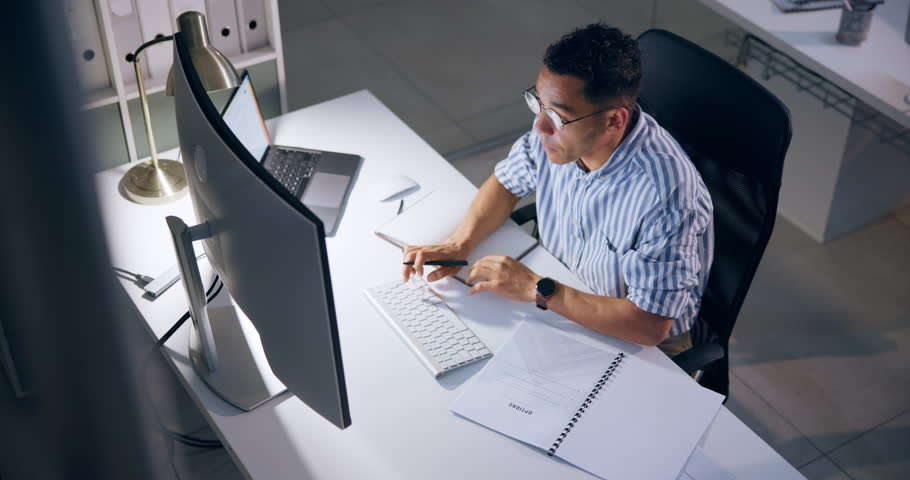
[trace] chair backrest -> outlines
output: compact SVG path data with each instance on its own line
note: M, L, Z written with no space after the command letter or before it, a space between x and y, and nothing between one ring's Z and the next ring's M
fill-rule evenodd
M709 333L716 336L725 348L737 316L774 227L784 159L791 139L790 112L776 97L742 71L706 50L672 33L660 30L648 30L638 38L642 52L643 76L640 102L643 108L681 144L699 171L711 195L714 206L715 251L713 264L703 298L699 322L695 334L703 339ZM703 331L706 323L710 332Z

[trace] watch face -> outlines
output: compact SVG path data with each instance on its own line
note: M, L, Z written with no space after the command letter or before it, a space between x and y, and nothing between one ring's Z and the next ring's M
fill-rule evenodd
M556 283L553 279L549 278L542 278L537 284L536 288L539 293L544 296L547 297L554 294L556 289Z

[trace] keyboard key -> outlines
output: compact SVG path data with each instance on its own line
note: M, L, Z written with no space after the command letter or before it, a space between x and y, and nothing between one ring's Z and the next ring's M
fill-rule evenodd
M372 302L388 321L400 326L402 330L395 329L421 361L435 376L492 355L482 342L427 284L421 277L414 277L407 283L399 281L369 289L365 292Z
M271 150L264 164L265 169L289 191L294 194L302 193L304 186L311 176L319 157L320 153L294 150L282 150L278 148Z
M469 329L467 327L447 305L442 303L438 305L438 310L456 327L455 332Z

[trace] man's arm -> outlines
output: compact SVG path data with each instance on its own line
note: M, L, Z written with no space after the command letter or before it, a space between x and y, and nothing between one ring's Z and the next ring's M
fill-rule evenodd
M490 175L481 187L466 215L459 226L449 239L454 243L465 246L468 251L473 251L477 244L496 230L509 218L519 198L507 190L494 175Z
M666 338L673 324L673 319L644 311L628 299L622 299L591 294L560 284L556 293L547 304L549 309L575 322L599 332L647 346L656 346Z
M405 266L403 273L406 282L412 273L423 275L424 262L431 260L454 259L465 259L481 241L492 233L508 219L519 198L507 190L499 181L495 175L491 175L483 184L461 222L445 244L426 246L410 246L405 249L404 262L414 262L414 266ZM428 281L434 281L456 273L463 267L440 267L428 277Z
M591 294L560 284L547 305L549 309L566 318L587 327L606 334L644 345L653 346L662 342L668 334L673 323L673 319L644 311L629 300ZM488 290L508 298L519 301L534 302L536 298L536 284L542 277L511 257L491 255L481 259L472 266L466 282L473 285L470 294Z

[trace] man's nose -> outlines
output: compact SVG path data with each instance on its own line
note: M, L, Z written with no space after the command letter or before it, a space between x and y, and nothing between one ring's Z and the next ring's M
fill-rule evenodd
M549 136L555 134L555 129L550 118L542 110L537 116L534 125L535 128L539 134Z

